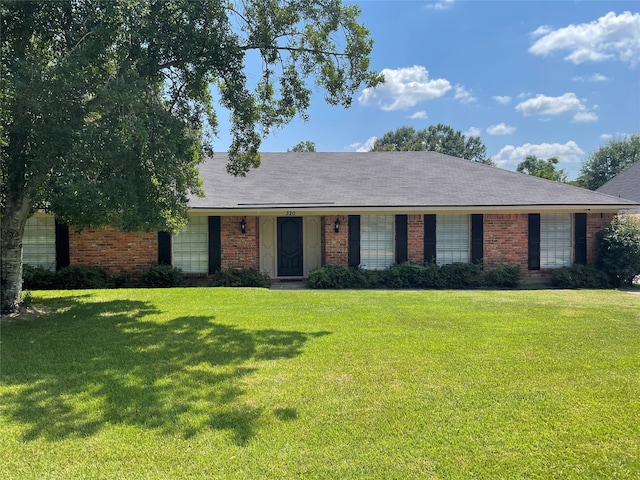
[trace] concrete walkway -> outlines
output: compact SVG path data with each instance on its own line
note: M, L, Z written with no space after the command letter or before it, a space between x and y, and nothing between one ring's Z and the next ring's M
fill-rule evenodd
M271 285L270 290L301 290L309 288L306 280L281 281L275 280Z

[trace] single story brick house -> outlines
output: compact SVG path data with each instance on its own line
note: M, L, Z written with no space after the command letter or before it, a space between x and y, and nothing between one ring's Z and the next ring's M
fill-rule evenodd
M189 224L175 236L165 232L129 233L106 229L86 229L78 233L74 228L56 224L54 218L39 214L29 220L24 236L24 262L56 269L71 264L95 265L111 272L129 272L136 277L152 262L175 265L191 276L206 276L220 269L249 268L260 270L274 279L305 279L311 270L326 264L382 269L404 261L423 263L482 262L488 269L503 264L518 264L527 277L543 277L550 269L595 261L595 236L620 209L637 207L639 203L432 152L302 153L262 153L262 166L237 179L226 173L227 154L218 153L200 166L206 198L191 198Z
M631 165L597 189L598 192L610 195L615 197L627 199L640 204L640 161ZM640 214L640 208L628 208L629 213Z

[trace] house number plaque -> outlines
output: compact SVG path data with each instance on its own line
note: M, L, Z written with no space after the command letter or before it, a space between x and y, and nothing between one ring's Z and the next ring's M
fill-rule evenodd
M286 212L285 216L289 217L293 217L296 216L296 212L294 211L286 211Z

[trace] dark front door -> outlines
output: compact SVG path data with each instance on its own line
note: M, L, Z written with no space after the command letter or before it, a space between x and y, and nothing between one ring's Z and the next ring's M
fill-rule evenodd
M278 276L303 276L303 258L302 217L280 217L277 219L278 251Z

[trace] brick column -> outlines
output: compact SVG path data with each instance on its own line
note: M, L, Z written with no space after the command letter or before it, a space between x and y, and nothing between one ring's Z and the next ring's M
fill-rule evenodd
M408 261L421 264L424 263L424 215L408 215Z
M597 233L605 227L610 224L615 215L612 213L589 213L587 216L587 263L592 264L596 263L598 254L597 249Z
M328 216L323 216L321 222L321 239L322 243L321 254L322 265L348 266L348 216L344 215L330 215ZM339 232L334 232L334 226L336 218L340 219Z
M259 217L248 217L236 216L228 217L222 216L221 221L221 267L223 270L230 269L250 269L259 270ZM242 234L240 224L243 218L246 220L246 233Z
M519 265L523 274L527 275L528 269L528 214L484 214L484 256L483 261L485 268L491 269L503 264L512 264Z

